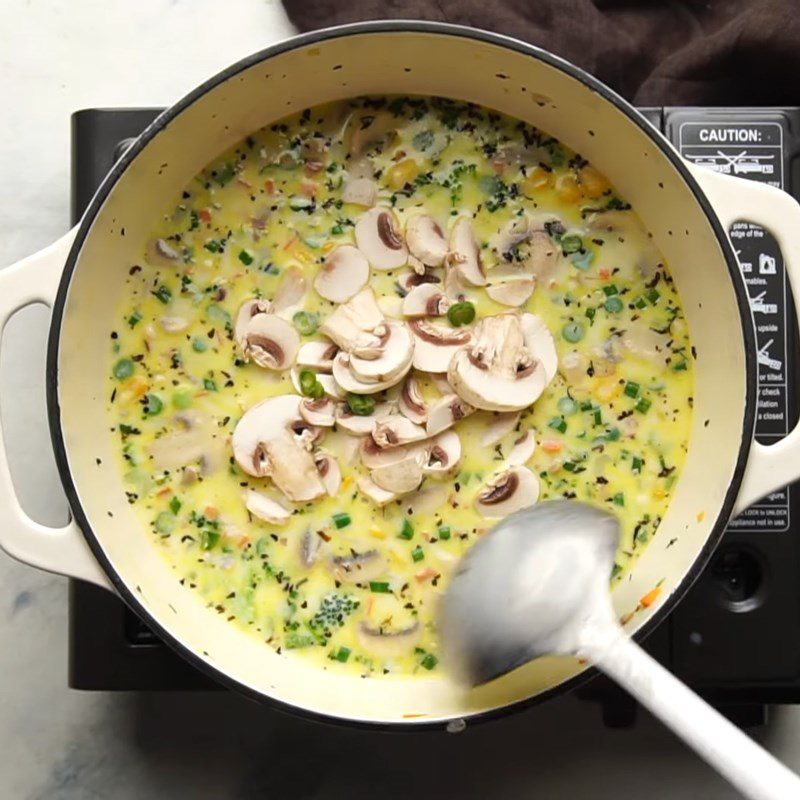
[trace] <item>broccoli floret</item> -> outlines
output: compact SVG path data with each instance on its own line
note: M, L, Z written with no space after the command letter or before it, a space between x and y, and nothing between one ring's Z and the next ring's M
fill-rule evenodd
M350 595L333 593L328 593L322 600L319 608L309 622L309 627L327 637L331 636L333 632L344 624L346 618L359 607L360 602Z

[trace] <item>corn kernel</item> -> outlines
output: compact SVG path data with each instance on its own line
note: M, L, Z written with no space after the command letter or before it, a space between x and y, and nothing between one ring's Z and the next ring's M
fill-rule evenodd
M563 174L556 181L555 189L560 198L566 202L577 202L582 198L583 194L576 178L571 174Z
M528 196L533 194L538 190L552 186L553 180L553 173L537 166L530 170L522 183L523 193Z
M371 536L375 538L382 539L386 539L386 532L382 529L373 525L369 530Z
M389 169L387 173L387 180L390 187L395 190L402 189L407 183L411 183L418 175L420 170L417 162L410 158L405 159Z
M622 385L617 378L613 376L598 379L594 389L593 394L598 401L606 403L620 395L622 389Z
M591 166L585 166L579 171L578 175L581 187L585 195L591 198L596 198L608 192L611 188L609 181L601 173Z

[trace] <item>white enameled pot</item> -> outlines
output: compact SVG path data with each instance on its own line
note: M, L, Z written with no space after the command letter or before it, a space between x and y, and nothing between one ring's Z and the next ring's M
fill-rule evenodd
M635 613L626 625L631 634L643 634L673 607L708 560L730 516L762 496L800 476L800 433L797 429L769 448L753 442L757 384L755 340L747 296L726 230L738 219L756 221L774 234L782 249L796 300L800 283L800 205L777 189L693 168L628 104L590 76L550 54L510 38L443 24L397 21L346 26L297 37L229 67L158 117L114 166L77 228L47 249L0 272L0 324L28 303L43 302L53 307L47 373L49 420L58 466L75 519L63 529L51 529L29 520L16 500L3 447L0 462L0 544L10 555L37 567L91 581L119 594L165 641L201 669L238 690L298 713L362 725L463 728L463 722L498 714L573 686L584 667L569 658L544 658L490 685L466 694L441 674L423 677L364 680L332 670L322 671L297 656L280 655L207 609L197 593L181 586L142 528L126 500L104 406L108 364L107 339L125 274L166 204L206 163L249 133L288 114L322 102L364 94L441 95L492 107L547 131L596 164L634 206L667 259L681 295L696 350L694 421L687 461L666 516L631 576L614 591L620 616L636 609L639 599L660 580L663 589L656 603Z

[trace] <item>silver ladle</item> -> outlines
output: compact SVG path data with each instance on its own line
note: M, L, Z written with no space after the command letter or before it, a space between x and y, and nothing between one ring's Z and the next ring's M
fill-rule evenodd
M748 798L755 800L800 800L800 779L642 650L622 630L612 606L609 580L619 540L619 526L614 515L577 501L560 500L541 503L509 516L475 545L463 559L442 602L439 621L444 661L456 677L469 686L480 685L503 675L533 659L548 654L572 655L593 663L634 696Z

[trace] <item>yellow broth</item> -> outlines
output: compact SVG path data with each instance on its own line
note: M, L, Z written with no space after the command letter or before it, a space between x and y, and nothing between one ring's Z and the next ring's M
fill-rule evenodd
M126 279L110 347L108 406L128 494L147 534L173 567L177 580L199 592L209 608L282 652L317 658L322 666L376 675L424 673L438 669L435 606L459 557L496 522L479 515L472 504L488 479L502 469L512 444L527 430L534 431L538 447L527 465L540 477L541 499L573 497L601 505L618 515L623 535L613 578L620 579L657 530L685 458L691 420L693 358L680 300L667 267L631 209L601 174L564 146L534 128L479 107L430 98L357 99L315 108L254 133L201 172L171 205L135 264L125 265ZM370 177L378 186L378 203L392 206L402 223L413 213L431 213L445 229L462 214L471 215L489 278L503 263L491 243L514 215L550 213L563 223L552 230L561 253L557 270L537 287L523 309L540 316L554 336L560 373L495 446L480 443L494 415L482 410L457 423L464 455L455 473L443 479L426 478L419 492L379 508L356 489L365 469L348 459L352 442L339 431L328 431L322 446L339 460L344 482L338 495L298 506L288 523L280 527L250 516L242 498L246 487L270 490L270 480L246 475L231 458L230 436L245 410L267 397L294 392L289 371L275 372L244 361L232 333L240 304L253 297L272 298L288 275L302 273L310 288L325 256L336 245L354 242L353 224L366 209L341 201L346 177ZM154 468L149 450L156 440L182 429L187 410L210 421L210 473L193 482L188 463L167 471ZM386 574L367 584L337 584L330 559L374 550L386 556ZM385 313L400 317L397 279L408 267L371 274L370 283ZM398 655L375 653L361 623L382 634L416 630L413 647ZM478 288L467 292L480 318L509 311ZM335 307L309 288L299 306L322 321ZM307 568L300 557L306 533L319 545L315 564ZM440 395L435 380L421 373L426 400ZM168 243L170 259L158 250L157 240Z

